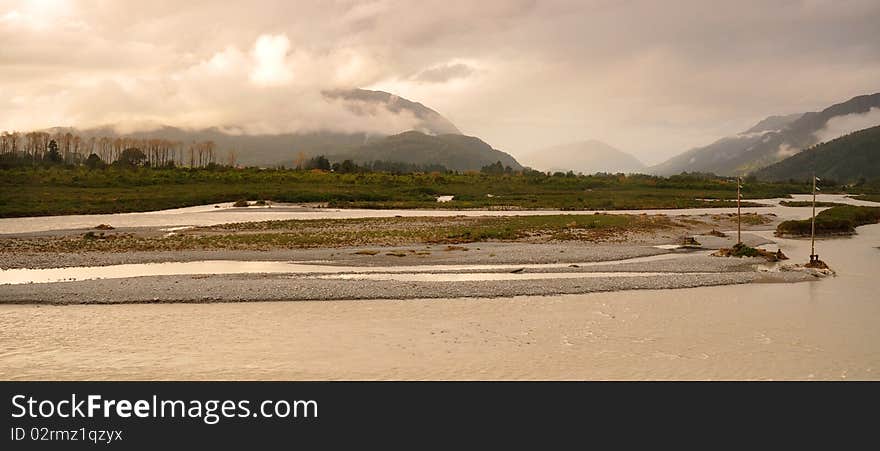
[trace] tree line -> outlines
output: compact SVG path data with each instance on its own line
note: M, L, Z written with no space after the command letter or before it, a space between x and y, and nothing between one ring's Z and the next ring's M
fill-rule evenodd
M386 173L397 174L420 173L450 173L454 172L440 164L418 164L401 162L377 160L370 162L356 162L351 159L345 159L341 161L333 162L323 155L320 155L315 157L307 159L303 158L296 162L295 170L317 170L340 173L344 174L349 173Z
M141 166L162 167L184 166L193 167L206 167L217 162L217 145L212 141L186 143L164 139L102 136L82 136L69 132L52 132L38 131L25 133L5 131L0 134L0 165L7 167L15 166L53 164L82 165L136 164ZM234 166L234 153L230 152L227 156Z

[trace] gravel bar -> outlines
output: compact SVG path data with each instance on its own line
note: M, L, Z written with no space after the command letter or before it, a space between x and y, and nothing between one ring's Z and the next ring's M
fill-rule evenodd
M487 297L504 297L534 295L574 294L607 291L684 288L758 282L795 282L815 279L802 273L765 273L754 271L750 272L728 272L713 274L680 274L659 276L506 281L430 282L373 281L355 280L330 280L280 275L168 276L4 286L0 293L0 304L108 304L131 303L190 303L317 300L394 299Z

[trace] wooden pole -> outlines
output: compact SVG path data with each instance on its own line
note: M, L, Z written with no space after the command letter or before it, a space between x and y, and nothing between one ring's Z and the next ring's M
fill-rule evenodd
M815 229L816 207L816 179L815 174L813 174L812 195L812 207L811 230L811 249L810 260L811 262L818 259L815 252Z
M738 221L737 236L737 244L742 244L741 235L741 177L737 177L737 217Z

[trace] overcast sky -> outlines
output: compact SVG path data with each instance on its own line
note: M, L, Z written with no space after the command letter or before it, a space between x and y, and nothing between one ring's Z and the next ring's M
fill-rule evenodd
M705 1L576 1L481 0L279 1L51 0L19 1L0 0L0 129L30 129L61 125L84 126L123 122L137 125L146 122L195 127L226 125L264 132L327 129L391 132L408 126L408 118L380 116L370 120L352 117L320 97L322 89L360 87L387 90L436 109L467 134L478 136L498 148L516 155L568 141L597 138L651 163L744 129L768 115L816 110L856 95L880 91L880 0Z

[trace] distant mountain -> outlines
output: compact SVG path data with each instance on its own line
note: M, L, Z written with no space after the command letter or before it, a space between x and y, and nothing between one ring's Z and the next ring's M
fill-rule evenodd
M781 180L809 180L814 173L821 178L844 183L852 183L863 179L868 180L880 178L880 126L855 132L822 144L812 147L779 162L759 170L753 174L760 179L774 181Z
M136 138L158 138L181 142L185 144L202 141L214 141L221 155L230 150L235 151L238 163L245 165L270 166L296 161L302 152L307 158L323 154L332 160L337 156L347 154L368 143L384 139L384 135L361 133L348 133L329 131L332 124L328 124L328 131L301 133L250 135L230 132L218 127L194 130L166 126L150 131L117 134L112 126L83 130L67 129L83 137L96 136L124 136ZM324 92L325 98L342 100L346 108L360 116L369 116L379 107L395 113L407 112L417 119L414 129L420 132L433 135L450 134L461 134L455 125L434 110L423 105L386 92L356 89Z
M749 173L782 160L822 141L824 134L834 132L826 129L832 119L845 121L849 115L859 115L871 112L872 108L880 108L880 93L859 96L842 103L834 105L819 112L812 112L801 114L768 117L749 129L737 135L723 138L707 146L693 149L683 153L649 169L653 173L664 175L676 174L682 172L711 172L721 175L733 175Z
M644 164L634 157L605 143L595 140L590 140L554 146L528 155L523 158L523 162L536 169L547 171L571 171L589 174L600 172L615 173L622 172L627 173L640 172L645 169Z
M796 113L794 114L779 116L770 116L764 119L743 133L744 134L750 134L771 131L776 131L784 129L788 125L803 116L803 113Z
M408 112L412 114L420 121L414 129L427 134L462 134L455 125L437 112L417 102L413 102L388 92L359 89L339 90L324 92L325 97L345 100L349 109L360 115L369 115L369 108L362 108L366 106L373 106L380 105L393 113Z
M522 166L509 154L495 149L478 138L456 134L429 135L416 131L410 131L372 141L335 158L340 159L348 158L357 162L390 161L420 165L439 164L453 170L478 170L484 166L500 161L505 166L509 166L515 170L521 170Z

